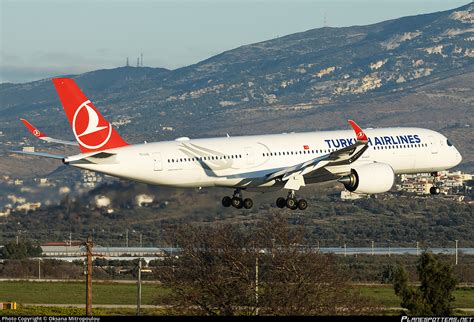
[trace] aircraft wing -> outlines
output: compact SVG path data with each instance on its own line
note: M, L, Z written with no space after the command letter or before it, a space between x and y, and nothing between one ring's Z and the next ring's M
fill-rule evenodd
M29 131L37 138L47 142L53 143L57 143L67 145L79 146L77 142L69 141L62 140L49 137L39 130L25 119L21 119L22 122Z
M357 140L355 143L341 149L290 167L282 169L266 175L263 182L268 182L272 180L277 180L285 182L285 188L297 190L301 186L305 186L304 178L307 177L318 176L318 172L329 166L347 165L357 160L368 147L368 138L359 126L353 121L349 119L349 123L355 131Z

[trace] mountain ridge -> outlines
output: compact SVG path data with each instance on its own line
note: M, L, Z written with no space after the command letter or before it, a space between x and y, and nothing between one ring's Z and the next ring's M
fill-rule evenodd
M386 126L406 124L438 130L449 128L445 134L454 136L453 140L466 148L464 164L469 164L474 158L469 148L472 143L466 125L471 126L474 119L473 110L474 56L473 6L472 2L464 6L451 10L394 19L363 26L317 28L235 48L188 66L172 70L146 67L121 67L90 72L72 76L87 95L111 122L115 122L121 133L134 141L172 139L179 136L209 136L228 132L244 134L249 133L269 133L345 126L345 118L356 118L364 126ZM52 136L71 136L69 126L49 78L24 84L0 84L0 127L5 134L0 139L4 147L30 139L17 120L23 116ZM453 124L460 124L456 129Z

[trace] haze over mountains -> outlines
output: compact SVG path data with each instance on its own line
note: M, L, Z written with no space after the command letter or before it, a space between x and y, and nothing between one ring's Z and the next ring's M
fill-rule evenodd
M130 143L170 139L180 136L240 135L344 128L347 118L355 118L363 127L402 126L418 126L440 131L452 140L464 157L461 167L467 170L474 170L474 155L472 138L474 89L474 4L447 11L401 18L370 25L339 28L319 28L237 48L220 54L193 65L174 70L143 67L124 67L108 70L101 70L73 76L86 94ZM18 120L24 116L49 135L61 138L73 138L51 81L47 79L23 84L0 84L0 123L2 150L16 146L30 136ZM40 168L30 169L31 158L0 155L0 172L12 175L36 175L54 170L59 164L53 161L43 162ZM46 147L34 141L35 146Z

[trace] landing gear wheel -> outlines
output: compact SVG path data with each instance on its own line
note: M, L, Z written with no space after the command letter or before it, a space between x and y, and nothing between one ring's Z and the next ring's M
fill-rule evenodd
M286 206L291 209L295 208L296 209L295 207L297 207L297 202L295 198L291 198L291 197L286 199Z
M225 207L230 207L232 204L232 199L230 197L226 196L224 197L223 197L222 201L222 205Z
M282 197L278 197L280 198L277 198L276 203L277 207L280 208L284 208L286 205L286 199Z
M297 204L297 205L300 210L305 210L308 206L308 204L306 200L302 199L300 199Z
M243 202L241 198L237 197L233 197L231 201L232 201L232 206L238 209L241 209L243 206Z
M435 195L441 194L440 193L440 188L438 187L432 186L430 189L430 194Z
M253 203L252 199L248 198L247 198L243 200L243 206L245 209L249 209L253 207Z

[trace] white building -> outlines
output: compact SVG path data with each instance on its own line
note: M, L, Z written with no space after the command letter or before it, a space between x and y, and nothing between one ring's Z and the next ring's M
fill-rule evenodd
M95 197L96 206L100 208L105 208L110 206L111 204L111 199L105 196L101 195Z
M370 195L366 194L357 193L351 192L347 190L342 190L340 196L341 199L344 200L354 200L363 198L367 198L366 199L370 197Z
M23 211L27 212L28 211L33 210L33 211L41 207L41 202L38 202L34 203L25 203L17 206L15 209L19 211Z
M139 207L141 207L147 204L151 204L154 200L154 197L150 195L144 194L139 194L141 195L137 195L135 199L136 203Z

